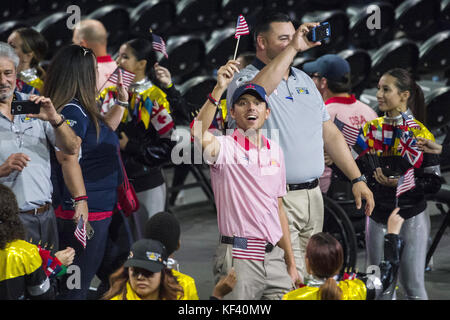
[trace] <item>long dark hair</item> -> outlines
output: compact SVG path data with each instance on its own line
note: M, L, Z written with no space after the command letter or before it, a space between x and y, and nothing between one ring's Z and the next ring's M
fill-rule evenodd
M407 102L407 106L413 113L415 118L424 124L426 120L426 111L424 95L422 90L418 84L415 81L411 74L407 70L400 68L394 68L384 73L391 76L396 79L396 86L399 92L409 91L410 95Z
M125 43L132 51L137 60L138 61L143 60L147 60L145 73L148 78L154 83L156 78L155 76L153 67L156 62L156 55L152 45L151 41L144 38L136 38L131 40L130 40Z
M87 112L90 119L94 124L97 132L97 137L99 136L100 128L99 121L103 121L103 117L100 114L96 100L96 76L95 55L91 50L77 45L70 45L60 49L53 58L49 66L46 79L43 90L43 95L50 98L57 110L67 104L74 98L78 100Z
M184 294L183 288L182 288L177 279L173 274L171 269L164 267L161 272L161 281L159 295L159 300L177 300L182 298ZM121 300L126 300L127 290L126 285L129 280L129 274L128 269L122 266L110 276L110 289L103 295L102 300L109 300L117 295L121 295Z
M42 67L40 67L39 62L43 60L47 53L48 47L48 43L42 34L35 30L31 28L20 28L13 31L20 35L22 42L21 48L24 53L28 53L32 52L33 56L30 62L30 67L37 69L39 77L44 78L46 73Z
M22 241L25 237L25 230L23 225L19 218L19 209L15 194L13 192L9 187L0 184L0 250L4 249L8 243L12 242L12 241L21 239Z
M321 232L312 236L308 242L306 249L306 256L308 259L309 265L314 275L320 278L326 278L325 283L320 287L319 292L321 300L340 300L342 297L342 291L338 286L336 282L332 277L342 268L343 262L343 250L341 245L334 237L327 233Z

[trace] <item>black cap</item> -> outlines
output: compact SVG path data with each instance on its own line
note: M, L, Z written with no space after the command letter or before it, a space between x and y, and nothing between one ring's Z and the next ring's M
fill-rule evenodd
M167 250L167 254L170 255L177 250L179 243L181 230L179 221L177 219L172 213L166 212L160 212L155 214L149 219L147 221L145 225L145 238L159 241L164 244Z
M136 267L140 268L156 273L161 271L167 264L168 255L165 246L160 242L155 240L147 239L141 239L134 243L131 248L130 254L127 261L125 262L124 267Z

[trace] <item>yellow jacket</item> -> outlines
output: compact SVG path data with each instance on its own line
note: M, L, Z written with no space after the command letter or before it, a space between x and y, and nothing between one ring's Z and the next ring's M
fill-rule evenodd
M352 280L346 280L338 282L338 287L343 291L342 300L366 300L367 289L363 281L357 279ZM319 287L313 287L305 286L287 293L283 296L282 300L320 300L319 291Z

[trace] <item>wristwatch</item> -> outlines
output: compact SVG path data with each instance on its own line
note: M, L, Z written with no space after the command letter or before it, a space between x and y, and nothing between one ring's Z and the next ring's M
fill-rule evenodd
M351 181L352 185L358 182L362 181L366 183L367 185L367 180L364 174L363 173L360 177L356 178Z

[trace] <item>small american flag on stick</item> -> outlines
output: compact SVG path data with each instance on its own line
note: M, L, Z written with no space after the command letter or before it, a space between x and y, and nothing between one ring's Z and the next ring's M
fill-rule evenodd
M119 82L119 73L123 74L122 75L122 82L124 87L128 87L132 84L135 77L135 74L118 67L111 75L109 79L109 81L115 84L118 84Z
M238 38L242 35L246 35L250 33L249 30L247 23L243 15L242 14L238 17L235 35L236 40Z
M253 260L264 261L266 240L257 239L250 239L238 237L234 237L233 244L232 253L232 257L238 259L244 259Z
M414 168L412 167L407 170L405 174L399 178L397 185L396 194L396 208L398 205L398 199L400 195L416 187L415 183Z
M166 46L164 40L159 36L152 33L152 46L154 50L160 52L164 55L167 60L168 56L168 55L166 51Z
M86 229L86 222L82 220L84 219L81 216L77 224L74 234L77 240L82 244L85 249L86 247L87 238Z
M345 140L349 146L354 146L356 143L360 130L360 129L356 128L345 123L341 121L336 117L334 121L335 124L342 133L344 137Z

